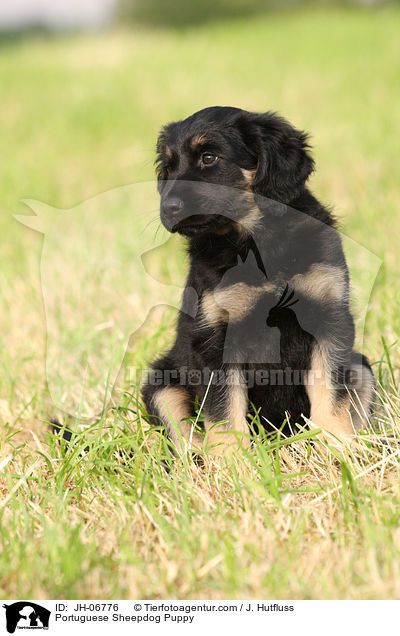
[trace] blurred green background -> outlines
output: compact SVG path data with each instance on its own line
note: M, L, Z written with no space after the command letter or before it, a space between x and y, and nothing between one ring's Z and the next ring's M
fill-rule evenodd
M8 278L37 271L40 248L39 236L15 224L11 214L23 209L19 203L22 198L39 199L57 207L70 207L100 192L121 185L153 178L154 143L161 125L210 105L232 105L256 111L277 110L297 126L310 132L318 169L310 184L322 201L332 205L345 233L383 260L375 304L370 312L368 325L375 335L368 340L374 358L379 354L381 332L393 343L397 336L397 308L399 304L397 241L400 170L398 156L400 61L399 27L400 10L397 3L379 2L367 7L351 3L278 3L242 0L194 3L153 0L138 0L118 7L113 25L88 32L74 30L65 32L30 30L11 35L4 30L0 40L0 111L3 156L0 193L1 227L4 238L1 254L2 274ZM363 263L355 263L355 276L362 285ZM6 306L3 321L10 310Z
M294 9L305 8L313 9L326 8L333 6L349 7L353 6L378 7L391 5L391 0L215 0L195 0L191 2L183 0L121 0L116 6L115 14L117 18L130 20L135 23L141 22L151 26L161 26L173 28L188 27L220 20L224 21L228 20L279 12L287 12Z
M368 311L364 343L363 316L359 316L358 340L373 361L382 356L382 335L394 347L398 337L400 291L397 284L400 271L398 256L400 173L398 151L400 72L399 5L391 3L363 6L324 3L272 5L241 0L211 4L137 1L124 9L129 15L122 16L120 4L113 23L91 30L68 29L63 31L29 29L12 35L3 32L0 49L0 113L3 156L0 195L0 227L4 239L1 248L3 361L5 371L0 380L5 387L19 387L25 372L35 377L34 395L43 394L44 319L39 276L41 236L17 224L11 214L27 210L19 201L25 198L37 199L56 207L69 208L101 192L120 186L155 178L153 164L156 137L161 126L209 105L232 105L255 111L276 110L310 134L317 167L309 185L322 201L332 206L346 235L382 261ZM352 275L356 314L365 300L356 296L371 284L369 263L348 251ZM154 339L146 344L143 364L165 343ZM182 22L155 21L153 9L161 20L160 6L169 17L182 12ZM185 258L176 254L176 239L169 251L184 275ZM25 330L33 327L28 346L20 336L21 316L25 316ZM15 288L22 288L16 303ZM138 10L148 12L139 19ZM172 262L165 254L162 263Z

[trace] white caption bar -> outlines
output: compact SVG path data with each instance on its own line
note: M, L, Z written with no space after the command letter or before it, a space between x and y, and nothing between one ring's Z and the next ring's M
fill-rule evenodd
M0 610L0 634L14 634L27 636L35 630L37 636L42 632L50 634L85 634L109 634L111 629L114 634L159 634L176 636L176 629L191 634L204 636L204 630L210 630L210 635L220 630L259 630L259 634L272 633L281 635L304 634L308 636L334 636L357 633L366 636L392 630L399 622L400 601L273 601L269 600L219 601L90 601L86 600L44 601L19 600L15 601L5 601Z

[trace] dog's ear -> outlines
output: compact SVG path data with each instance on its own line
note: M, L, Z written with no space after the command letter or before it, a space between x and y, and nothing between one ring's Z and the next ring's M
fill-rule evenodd
M156 147L156 154L155 165L158 187L159 191L161 186L164 179L166 179L167 175L165 168L166 158L166 140L167 126L161 129L158 137Z
M168 177L168 171L166 167L170 158L167 142L168 136L175 124L173 122L163 127L160 132L157 140L155 166L159 193L161 191L165 181Z
M262 114L255 114L249 113L241 119L240 125L246 146L250 152L257 159L257 168L253 183L254 192L269 198L288 203L297 196L314 168L314 162L308 151L309 147L306 133L298 130L293 127L284 119L273 113L268 113Z

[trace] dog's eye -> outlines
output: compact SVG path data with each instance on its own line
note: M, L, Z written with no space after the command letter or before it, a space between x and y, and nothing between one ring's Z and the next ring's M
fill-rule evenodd
M218 157L215 155L211 153L203 153L201 156L201 163L206 166L210 166L218 161Z

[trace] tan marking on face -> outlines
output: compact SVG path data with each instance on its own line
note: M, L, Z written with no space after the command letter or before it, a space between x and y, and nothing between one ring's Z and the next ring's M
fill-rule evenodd
M211 454L215 456L220 456L227 455L232 450L239 447L240 443L244 448L248 447L249 443L248 435L249 431L246 419L248 404L248 397L247 388L245 384L241 373L239 369L234 369L230 371L228 384L226 389L228 393L226 423L217 424L206 418L204 424L207 432L208 444L211 448ZM232 434L232 431L238 433L242 433L245 435L238 435Z
M190 396L188 392L184 387L176 386L167 386L155 393L152 402L154 408L166 427L169 437L178 450L180 447L180 435L189 442L191 430L191 423L187 421L182 421L191 416L190 401ZM201 446L202 442L200 437L197 433L193 433L192 440L194 446Z
M250 190L252 187L253 183L256 172L255 168L254 170L241 169L241 171L246 185Z
M311 407L310 412L310 420L315 426L338 436L345 436L354 434L355 430L352 424L350 416L350 400L347 398L341 401L339 408L335 404L334 386L332 382L331 373L328 360L328 351L319 345L315 345L312 355L310 370L307 374L305 384Z
M206 325L213 326L221 323L230 322L234 323L241 320L252 311L258 301L264 293L275 291L276 285L271 282L267 282L261 286L251 286L241 281L230 286L212 291L206 291L203 295L201 302L201 306Z
M172 159L172 151L170 147L168 146L166 146L165 149L165 155L168 161Z
M250 234L261 224L263 216L259 207L255 202L253 191L249 188L246 187L246 189L238 190L238 196L237 205L246 211L242 218L241 218L236 221L231 220L231 227L233 227L239 235L246 236Z
M328 300L341 301L347 291L345 271L339 267L329 265L322 263L316 263L310 267L308 271L304 274L297 274L293 276L290 282L291 286L297 291L304 294L313 300L320 301Z
M244 205L247 206L248 210L244 216L237 221L238 228L239 232L246 234L251 234L257 227L261 222L263 217L260 209L255 202L253 192L243 191Z
M199 134L197 134L192 137L190 144L191 149L194 150L198 147L196 146L202 145L207 142L206 135L203 133Z

